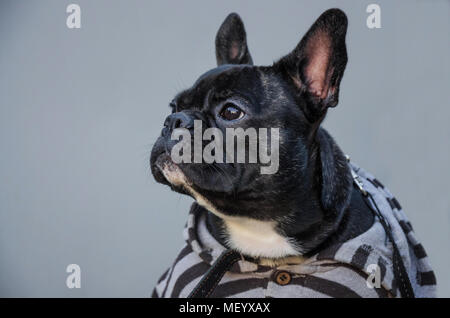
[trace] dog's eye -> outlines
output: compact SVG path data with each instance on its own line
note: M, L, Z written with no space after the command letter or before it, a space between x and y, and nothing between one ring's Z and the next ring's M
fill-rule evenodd
M229 121L239 119L243 117L244 116L244 112L238 107L235 105L231 103L226 103L228 104L225 104L220 112L220 116L224 119Z

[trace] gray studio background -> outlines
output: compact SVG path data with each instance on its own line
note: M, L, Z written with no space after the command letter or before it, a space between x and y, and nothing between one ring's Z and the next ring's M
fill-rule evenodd
M202 72L215 66L214 35L228 13L235 11L242 16L246 25L250 50L256 64L269 64L291 50L314 20L326 9L337 6L345 10L349 19L348 43L349 63L342 83L340 105L329 112L325 125L353 160L376 175L399 199L429 254L438 278L440 296L450 296L450 223L449 166L450 109L448 92L450 87L450 6L448 1L147 1L36 1L0 0L0 296L38 297L149 296L156 280L173 260L182 243L182 230L191 201L154 182L148 167L149 152L168 112L168 103L177 91L190 85ZM366 26L366 6L371 3L381 4L383 28L370 30ZM81 29L67 29L66 24L66 6L74 2L81 6ZM81 289L68 289L65 284L67 264L81 265Z

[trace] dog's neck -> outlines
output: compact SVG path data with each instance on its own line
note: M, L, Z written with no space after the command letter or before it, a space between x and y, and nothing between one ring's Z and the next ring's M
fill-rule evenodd
M352 187L349 167L343 154L333 140L324 130L319 130L317 138L317 144L312 148L311 157L312 162L309 177L311 186L303 197L308 200L292 200L290 210L297 211L288 217L272 221L263 221L241 217L233 218L221 218L208 212L207 225L213 236L224 246L237 250L246 255L254 257L262 257L276 259L294 255L307 255L316 251L332 241L344 240L367 229L372 223L371 215L365 207L359 192Z
M355 187L352 188L352 197L349 205L345 210L342 217L334 231L330 231L323 241L314 248L306 252L297 250L293 253L285 253L284 245L276 241L272 244L267 244L269 233L262 233L266 234L259 242L255 241L259 236L255 235L252 241L244 241L242 246L231 246L229 240L230 236L224 220L205 210L207 214L206 224L209 231L219 243L226 247L240 251L242 254L271 262L275 265L287 262L291 263L295 260L289 255L295 255L297 260L301 260L333 244L346 241L359 235L368 230L373 223L374 217L366 205L359 190ZM301 232L293 236L289 242L293 247L301 245L311 245L309 241L304 241L306 236L323 235L323 233L316 233L320 231L316 229L307 234ZM248 233L252 233L252 227L246 229ZM251 242L258 243L253 246L250 245ZM261 255L256 255L258 251ZM286 238L284 235L280 237Z

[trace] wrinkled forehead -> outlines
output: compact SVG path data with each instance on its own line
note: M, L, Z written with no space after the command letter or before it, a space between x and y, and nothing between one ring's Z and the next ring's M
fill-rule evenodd
M243 68L244 67L249 66L247 65L241 65L225 64L209 70L201 75L195 82L193 86L194 87L198 85L202 81L215 78L224 73L230 70L238 70Z
M253 65L235 65L227 64L209 70L201 75L190 88L179 93L176 97L177 104L183 108L183 103L185 107L193 103L197 105L202 103L206 98L217 98L224 99L228 93L228 95L239 94L245 96L251 95L254 93L255 87L260 82L258 73Z

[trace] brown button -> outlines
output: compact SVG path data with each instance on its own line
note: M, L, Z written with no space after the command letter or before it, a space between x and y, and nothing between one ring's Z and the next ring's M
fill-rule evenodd
M283 286L289 284L291 280L291 274L287 272L283 271L281 271L276 273L275 278L276 283Z

